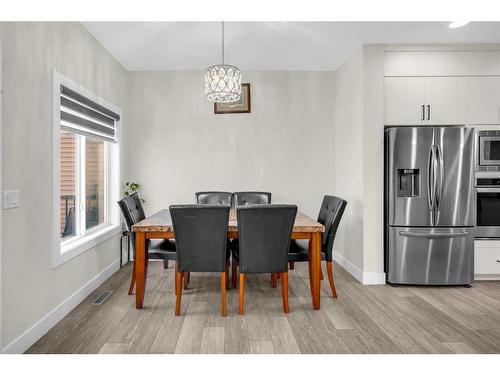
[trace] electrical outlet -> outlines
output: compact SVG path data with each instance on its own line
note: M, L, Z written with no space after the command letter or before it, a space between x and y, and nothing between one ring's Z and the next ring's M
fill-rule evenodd
M19 191L4 191L3 194L3 209L7 209L18 208L19 206Z

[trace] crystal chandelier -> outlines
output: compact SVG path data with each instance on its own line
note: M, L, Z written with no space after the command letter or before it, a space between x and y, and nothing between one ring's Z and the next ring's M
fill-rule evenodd
M224 22L222 22L222 64L210 66L207 69L205 77L205 93L206 97L209 101L221 103L229 103L239 101L242 93L241 88L241 73L239 68L224 63Z

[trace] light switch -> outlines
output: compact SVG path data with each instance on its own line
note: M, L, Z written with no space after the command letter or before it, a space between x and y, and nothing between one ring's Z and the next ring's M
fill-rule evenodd
M3 209L7 209L18 208L19 206L19 191L4 191L3 194Z

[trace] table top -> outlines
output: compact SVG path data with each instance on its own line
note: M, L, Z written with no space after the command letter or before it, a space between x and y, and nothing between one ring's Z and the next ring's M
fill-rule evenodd
M173 232L172 220L168 209L162 209L151 216L132 226L132 230L135 232ZM293 232L324 232L324 226L301 212L299 210L294 223ZM231 208L229 218L229 223L228 232L237 232L237 223L236 210Z

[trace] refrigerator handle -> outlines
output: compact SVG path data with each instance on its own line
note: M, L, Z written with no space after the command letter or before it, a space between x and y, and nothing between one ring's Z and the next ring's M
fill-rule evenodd
M435 203L436 181L436 165L437 167L436 158L436 146L432 144L429 152L428 171L429 171L427 184L428 190L428 199L429 209L431 213L431 225L434 226L434 215Z
M446 233L432 233L412 232L400 231L399 234L400 236L409 237L430 238L447 238L464 237L468 235L470 233L466 232Z
M438 170L439 183L436 183L437 191L436 189L435 196L435 201L436 205L435 209L439 212L442 199L442 195L444 182L444 165L443 154L441 146L437 146L436 150L437 162L436 162Z

